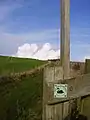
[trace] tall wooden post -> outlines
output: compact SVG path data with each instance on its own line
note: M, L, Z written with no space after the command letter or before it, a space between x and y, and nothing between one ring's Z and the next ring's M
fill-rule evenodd
M60 38L61 36L60 40L61 38L61 48L60 46L61 50L61 54L60 52L61 59L60 57L61 63L62 68L63 66L64 79L69 77L70 73L70 25L69 20L70 18L69 13L70 15L69 10L70 4L70 0L60 0L61 2L61 30L60 28L61 33Z
M66 103L64 109L65 113L66 114L63 114L62 109L63 105L61 105L53 107L48 105L47 103L51 101L55 100L53 92L55 92L52 90L54 90L53 86L56 80L57 82L58 80L59 79L62 80L63 78L62 75L61 74L58 78L58 76L56 73L60 74L59 73L54 71L59 71L55 68L53 71L52 67L47 66L49 67L44 68L44 74L43 89L43 110L42 119L44 120L53 119L51 120L55 120L59 119L56 117L60 117L58 118L60 119L66 115L67 115L67 107L68 103L66 106ZM70 75L69 73L70 69L69 71L70 67L69 69L70 61L70 40L69 35L70 37L69 29L70 25L69 24L69 0L61 0L61 65L60 69L61 67L60 75L61 73L63 74L64 72L64 78L65 80L66 78L67 80ZM59 113L58 115L58 111L60 111ZM60 77L62 77L62 78L61 79L60 79ZM63 72L62 70L63 67ZM55 77L56 75L57 77ZM53 67L54 69L54 66Z

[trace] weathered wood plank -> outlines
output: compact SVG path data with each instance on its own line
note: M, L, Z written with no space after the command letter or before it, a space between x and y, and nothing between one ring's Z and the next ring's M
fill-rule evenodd
M44 73L44 78L43 95L44 95L43 97L43 101L44 105L43 103L44 106L43 105L44 110L43 109L44 113L44 118L45 118L46 113L47 109L47 108L44 107L47 104L51 102L53 103L57 102L60 103L60 101L66 100L72 98L70 99L82 96L88 94L90 94L90 74L79 75L79 76L72 78L68 79L64 79L63 81L63 74L62 76L63 71L62 67L58 67L58 70L57 67L46 67ZM63 83L68 84L68 98L66 99L58 99L54 98L54 84L58 84L56 83ZM45 119L43 119L43 120L47 120ZM58 73L58 77L57 75Z
M70 8L70 0L61 0L61 4L60 2L61 8L61 37L60 35L61 39L61 48L60 46L61 50L61 55L60 53L61 59L61 66L63 67L64 73L64 78L68 78L70 75L70 18L69 13L70 15L69 11L70 13L69 8L70 10L69 6Z
M56 100L50 101L49 100L47 104L50 105L55 105L67 102L70 100L78 99L80 96L82 100L83 99L89 97L90 97L90 92L88 93L87 93L83 95L79 96L81 95L77 96L74 96L69 98Z
M44 76L43 85L43 115L42 116L43 120L52 120L56 119L54 120L58 119L57 116L60 118L62 114L60 105L59 106L60 108L59 108L55 106L54 108L47 105L47 101L48 101L52 93L52 96L54 91L53 90L53 84L51 84L55 81L58 81L59 79L63 79L63 74L62 67L57 67L59 68L55 67L45 67L44 69L44 73L43 78ZM60 114L56 115L57 113L58 108L60 110ZM52 88L51 89L51 90L48 89Z
M90 74L84 74L86 75L82 75L75 78L65 80L61 80L57 82L58 81L55 81L52 83L48 85L48 92L46 93L49 93L49 97L47 101L47 102L50 101L56 101L59 99L55 98L54 97L54 93L53 88L54 90L54 84L61 83L69 84L68 85L68 98L67 96L68 100L71 96L71 98L74 97L85 95L89 93L90 93ZM64 99L60 99L61 101Z
M61 79L63 79L63 68L59 66L57 67L58 66L55 66L51 67L45 67L44 70L44 79L47 83L57 81Z
M64 118L67 116L69 111L68 110L69 106L69 102L65 102L64 104L63 113Z

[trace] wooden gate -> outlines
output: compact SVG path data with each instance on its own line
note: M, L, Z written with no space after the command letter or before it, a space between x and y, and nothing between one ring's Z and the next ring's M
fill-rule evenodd
M81 110L84 111L84 113L88 115L87 116L90 120L90 115L87 111L86 113L87 106L85 109L85 102L84 105L85 111L84 110L81 106L82 106L82 103L84 97L90 95L90 74L85 74L73 77L72 77L71 73L70 64L70 19L69 14L70 14L69 10L70 4L70 0L60 0L61 8L61 27L60 32L61 30L60 39L61 37L60 52L61 52L60 55L61 56L60 61L60 66L54 66L50 67L50 66L44 68L44 73L43 90L43 117L42 115L43 120L64 120L71 112L73 108L74 105L75 107L78 102L78 104L80 103L81 105L77 105L81 107L80 111ZM61 85L65 87L62 90L58 89L63 87L56 87L59 91L57 93L53 90L56 90L55 86L57 83L57 86L59 86ZM75 99L76 103L74 101L73 99ZM89 107L88 112L90 108L90 107ZM87 104L88 106L90 105L88 104ZM73 104L75 103L75 105ZM75 109L74 110L75 112Z
M75 77L72 77L68 79L63 79L63 72L62 67L53 67L47 66L49 67L45 67L44 71L44 75L43 90L43 120L60 120L65 119L65 117L69 115L71 111L71 109L73 106L74 100L76 99L79 110L80 108L79 112L86 116L90 119L90 113L89 115L90 107L90 103L89 105L90 96L89 98L90 92L90 74L85 74L79 75ZM61 84L67 85L67 97L61 98L55 98L54 93L54 85L56 85L56 84L60 85ZM86 100L85 96L86 97L89 99L88 102L85 102ZM84 100L84 103L83 102ZM83 106L84 105L84 108Z
M90 94L86 95L80 97L70 98L66 100L63 100L59 102L50 103L49 102L48 107L52 109L51 113L50 115L50 111L47 111L48 120L75 120L75 118L79 118L83 120L83 119L86 120L88 119L89 120L90 118L87 118L89 117L83 114L84 102L85 98L86 98L90 97ZM65 117L66 111L68 115L66 116ZM66 110L66 103L68 106Z

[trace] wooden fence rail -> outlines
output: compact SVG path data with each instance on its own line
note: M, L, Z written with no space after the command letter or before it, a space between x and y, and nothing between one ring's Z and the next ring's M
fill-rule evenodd
M82 117L82 120L87 120L87 117L86 116L82 114L83 108L83 104L84 106L83 101L84 99L88 97L90 97L90 93L88 94L77 97L73 97L68 99L64 99L64 100L52 103L48 103L48 107L50 108L51 106L53 113L50 114L54 115L48 118L51 120L76 120L77 118L81 118L79 119L81 120ZM68 101L68 106L69 106L67 111L68 113L68 115L66 116L64 116L64 111L65 113L64 106L66 110L66 108L65 104L66 106L65 102L66 104ZM57 114L56 111L60 109L61 107L61 109L59 112L61 113Z

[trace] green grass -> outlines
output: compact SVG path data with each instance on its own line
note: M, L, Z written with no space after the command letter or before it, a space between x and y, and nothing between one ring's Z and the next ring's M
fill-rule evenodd
M23 77L22 79L16 80L19 78L15 78L15 80L11 78L4 79L4 77L1 83L0 81L0 120L39 120L41 119L42 111L42 100L43 78L43 74L42 72L44 71L40 70L42 71L37 71L36 73L31 75L32 76L27 75L29 76Z
M0 56L0 75L5 75L11 73L21 72L29 70L38 66L42 65L46 63L45 61L35 60L35 59L21 58L10 57L4 56Z
M0 120L39 120L41 119L42 111L42 100L43 82L43 71L41 70L36 72L31 75L22 76L21 78L19 75L19 79L16 75L16 77L6 77L0 78ZM46 63L46 61L34 60L36 59L18 58L10 57L0 56L0 75L7 75L7 74L21 72L30 70L42 65Z
M23 76L23 78L12 78L8 77L0 79L0 120L41 120L42 110L42 101L43 83L43 70L35 72L31 75ZM14 72L21 72L26 71L41 65L47 62L44 61L41 61L32 59L12 58L8 57L0 56L0 74L8 74ZM90 98L86 98L84 102L84 109L83 113L88 116L89 116L90 106Z

